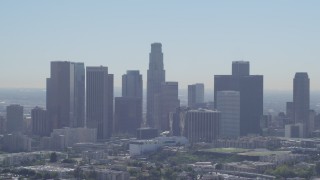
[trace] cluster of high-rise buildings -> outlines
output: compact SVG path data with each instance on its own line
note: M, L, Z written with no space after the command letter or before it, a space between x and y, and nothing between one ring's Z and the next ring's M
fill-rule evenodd
M235 138L248 135L257 135L261 133L260 126L260 119L263 114L263 75L250 75L249 71L250 69L249 62L245 61L234 61L232 64L232 75L214 75L214 105L213 109L210 105L203 103L203 84L188 85L188 108L181 108L171 115L171 121L170 119L173 134L185 136L192 142L211 142L218 138Z
M114 75L108 72L108 67L102 66L91 66L85 67L84 63L80 63L64 61L51 61L50 77L46 81L46 109L36 107L31 111L32 121L32 135L49 136L54 129L73 128L85 128L96 129L97 139L102 140L108 139L114 134L136 134L136 130L142 127L149 127L163 133L167 131L176 136L184 136L194 142L211 142L219 137L224 138L235 138L248 135L262 133L261 122L263 115L263 75L250 75L250 64L246 61L232 61L232 75L214 75L214 101L210 103L204 101L204 84L196 83L188 86L188 107L181 107L178 92L178 82L166 81L162 48L162 43L152 43L149 58L149 66L147 74L146 118L143 114L143 78L138 70L128 70L122 77L122 97L114 97ZM309 78L307 73L296 73L294 80L293 93L293 102L288 102L286 116L290 119L286 127L286 133L289 136L308 137L310 130L309 116L310 112ZM7 115L6 132L22 132L23 107L19 105L12 105L7 107ZM3 118L0 122L3 125Z
M47 79L47 120L50 132L54 129L60 129L66 127L76 128L83 127L91 128L97 130L97 138L101 140L110 138L113 133L133 133L135 129L140 127L142 120L142 77L138 71L129 71L123 76L122 97L116 97L114 103L114 76L108 72L108 67L100 66L90 66L85 68L83 63L64 62L59 61L55 62L51 62L51 77ZM116 108L114 111L114 105Z

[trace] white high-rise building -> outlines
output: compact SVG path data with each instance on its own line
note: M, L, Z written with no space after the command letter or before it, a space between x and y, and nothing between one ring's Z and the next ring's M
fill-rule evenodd
M182 119L184 119L184 123L183 132L184 136L192 143L201 142L205 142L210 143L217 139L219 135L220 112L219 111L215 111L204 109L200 109L198 110L189 110Z
M238 91L218 91L217 94L217 109L221 112L220 133L220 137L236 137L240 136L240 92Z

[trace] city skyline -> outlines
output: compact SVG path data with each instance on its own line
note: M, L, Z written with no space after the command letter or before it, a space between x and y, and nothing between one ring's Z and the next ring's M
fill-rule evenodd
M179 82L180 89L187 89L187 85L197 83L204 83L206 89L213 89L213 77L217 74L230 74L229 67L232 61L243 60L248 61L252 64L251 74L265 75L265 90L293 90L292 77L296 72L308 72L310 79L311 90L320 90L320 83L317 83L317 77L320 77L316 61L320 56L317 50L320 40L319 32L320 27L316 22L320 14L317 9L320 2L312 1L305 3L297 1L270 1L266 2L238 1L229 2L207 1L199 3L189 1L164 3L143 1L137 2L103 2L87 3L83 1L58 1L45 3L39 1L19 2L7 1L0 4L0 23L4 25L0 28L1 50L0 57L2 64L0 71L7 76L0 76L0 88L45 88L45 78L49 76L49 66L51 61L69 61L82 62L87 66L95 66L99 65L108 66L111 73L115 75L115 87L121 87L121 75L128 70L139 70L143 76L144 87L146 87L149 45L154 42L162 42L167 79Z
M320 85L319 81L320 37L319 11L320 1L279 0L257 1L250 0L156 1L141 0L137 1L106 1L64 0L46 1L35 0L31 1L0 1L0 165L0 179L115 179L119 180L138 179L260 179L320 179Z

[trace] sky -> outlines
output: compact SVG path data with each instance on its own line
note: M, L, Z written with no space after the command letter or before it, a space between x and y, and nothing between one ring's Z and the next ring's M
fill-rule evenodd
M36 0L0 0L0 88L45 88L46 79L50 73L50 61L65 61L84 62L86 66L98 66L103 65L109 67L109 72L115 75L115 87L121 87L121 76L128 70L140 70L145 83L148 66L150 46L153 42L162 42L167 81L178 81L180 89L186 89L188 84L199 83L204 83L206 89L213 89L213 76L221 74L231 74L231 61L240 60L250 61L251 74L264 75L264 90L292 90L292 83L295 72L308 72L310 78L311 90L320 90L320 29L320 1L316 0L303 1L299 0L267 0L263 1L247 0L203 0L199 1L183 0L163 0L159 1L145 0L116 0L110 1L100 0L54 0L50 1Z

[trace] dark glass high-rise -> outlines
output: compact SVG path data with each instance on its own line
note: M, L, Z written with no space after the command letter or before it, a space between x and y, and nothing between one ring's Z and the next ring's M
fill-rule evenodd
M47 102L48 117L50 120L52 129L56 129L66 127L84 127L85 119L85 76L84 63L78 63L66 61L51 61L51 67L50 78L47 78Z
M87 78L86 87L86 99L87 97L86 106L86 115L87 119L86 126L89 128L97 128L97 138L100 140L111 138L113 131L113 74L108 74L108 68L103 66L98 66L96 67L87 67L86 69L87 75L86 80Z
M310 81L307 73L305 72L297 72L295 75L293 82L293 109L294 113L293 114L295 123L302 123L304 127L304 129L303 136L307 136L308 128L309 115L310 103Z
M240 136L245 136L251 134L261 134L260 124L259 126L260 119L263 114L263 75L249 75L249 62L242 61L238 62L232 62L233 70L233 75L214 75L214 101L216 109L217 107L217 91L240 91Z

